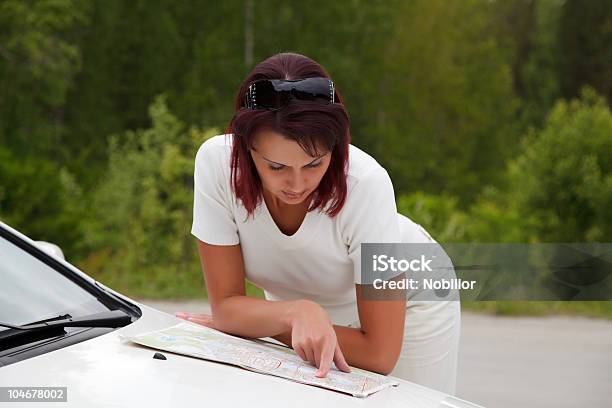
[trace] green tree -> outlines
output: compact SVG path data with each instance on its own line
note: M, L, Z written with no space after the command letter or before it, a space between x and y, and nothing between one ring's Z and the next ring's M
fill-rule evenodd
M511 163L509 176L511 181L509 196L515 200L519 213L532 216L537 220L537 234L540 240L555 242L575 242L608 241L612 239L612 163L612 115L606 101L591 88L584 88L580 99L568 102L560 100L550 112L542 131L532 131L524 141L521 155Z
M458 197L460 206L464 206L472 200L483 185L496 182L503 172L505 159L513 154L517 138L512 119L517 105L512 86L511 71L505 55L487 29L488 7L481 1L449 2L437 1L404 1L390 22L393 28L393 34L379 56L380 74L375 77L378 87L376 94L371 95L372 104L377 106L376 110L368 112L371 125L363 129L374 154L390 171L396 189L403 193L417 189L430 193L447 193Z
M397 198L397 205L398 211L424 227L436 241L441 243L454 242L464 242L466 239L466 230L468 227L468 219L467 214L459 209L457 205L458 198L446 195L432 195L420 191L407 195L403 195Z
M563 0L506 0L490 2L489 32L493 33L502 50L507 54L506 58L511 64L513 87L515 94L521 99L516 118L521 135L530 126L540 127L556 100L561 97L559 79L560 52L559 47L559 22Z
M587 2L576 0L566 0L563 5L559 28L559 40L561 51L560 77L563 93L566 98L577 97L583 86L589 85L606 98L610 104L612 100L612 46L612 2L605 0L591 0Z
M73 80L80 67L81 54L71 37L76 29L87 20L87 3L79 0L31 1L11 0L0 1L0 95L0 144L8 147L17 155L41 154L53 160L61 151L61 144L65 129L65 104L67 92L73 84Z
M515 204L509 198L507 192L498 190L494 188L487 188L484 193L467 210L463 210L458 207L458 201L457 197L446 195L427 194L419 191L408 195L401 195L397 200L398 211L425 227L435 240L441 243L474 243L533 242L538 240L535 234L535 219L527 214L521 214Z
M166 0L129 1L111 0L93 0L90 5L89 16L90 24L84 27L76 38L78 46L82 53L82 67L75 79L76 85L68 95L66 105L66 121L69 131L66 136L63 159L86 186L93 185L106 164L106 136L128 129L142 128L148 125L147 108L154 96L171 89L184 72L180 68L189 65L184 56L184 49L187 43L181 36L179 30L180 21L175 20L171 7L174 2Z
M193 162L197 148L207 138L219 133L216 128L203 132L196 129L189 130L173 115L168 111L164 97L158 97L150 107L151 127L143 130L129 131L122 135L115 135L109 141L109 167L103 181L94 192L91 207L92 214L87 223L85 241L93 251L81 264L83 269L93 274L105 283L127 293L149 297L193 296L202 295L202 289L198 283L202 281L195 243L189 232L192 216L193 188ZM121 137L125 143L117 143Z
M443 242L608 242L612 237L612 215L609 210L612 206L612 114L604 98L598 96L592 88L585 88L580 99L569 101L559 100L548 116L542 130L530 130L523 141L518 156L510 162L505 173L504 182L497 187L488 187L482 190L476 201L465 211L458 208L456 197L442 195L429 195L420 192L398 197L398 210L431 230L433 236Z
M65 108L66 96L80 67L81 59L80 51L73 40L73 35L80 25L87 22L87 3L80 0L34 1L2 0L0 7L0 218L35 239L48 240L60 245L69 253L78 252L80 236L79 222L82 215L80 205L81 191L65 164L57 159L62 155L65 132Z
M9 225L17 229L36 240L43 240L52 242L62 247L69 259L84 249L80 244L82 236L81 221L86 215L83 203L83 194L74 179L68 171L47 160L37 160L33 158L18 158L0 145L0 219Z

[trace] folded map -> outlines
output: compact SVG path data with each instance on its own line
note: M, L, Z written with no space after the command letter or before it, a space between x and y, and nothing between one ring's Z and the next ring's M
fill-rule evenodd
M339 371L333 364L325 378L315 377L316 368L300 358L292 349L257 339L246 339L229 335L214 329L188 322L181 322L173 326L164 329L133 335L120 335L121 338L156 349L239 366L257 372L280 377L302 383L347 393L356 397L364 397L391 386L399 386L398 382L386 376L352 367L350 373Z

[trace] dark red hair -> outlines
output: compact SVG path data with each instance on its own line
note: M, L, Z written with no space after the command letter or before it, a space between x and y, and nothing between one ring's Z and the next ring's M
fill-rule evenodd
M305 152L313 157L319 155L317 148L321 146L331 152L330 165L318 186L308 211L320 208L331 217L337 215L346 201L349 144L351 139L349 118L344 106L343 98L336 88L334 104L324 104L315 101L291 100L288 105L276 111L240 109L248 86L253 82L260 79L279 79L290 80L314 77L330 77L321 65L306 56L295 53L278 53L257 64L242 83L235 100L235 113L225 133L233 133L233 144L231 156L231 184L237 199L241 200L250 217L262 199L262 184L258 173L249 152L255 135L262 130L270 130L298 143Z

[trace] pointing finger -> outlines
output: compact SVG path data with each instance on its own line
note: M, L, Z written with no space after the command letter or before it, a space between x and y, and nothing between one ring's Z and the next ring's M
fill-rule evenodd
M351 370L350 366L348 364L345 359L338 343L336 343L336 345L334 353L334 362L337 368L342 371L346 372L350 372Z
M315 374L315 376L320 377L325 377L330 369L331 363L334 356L334 350L333 343L329 342L324 345L322 351L320 361L320 365L318 366L318 370Z

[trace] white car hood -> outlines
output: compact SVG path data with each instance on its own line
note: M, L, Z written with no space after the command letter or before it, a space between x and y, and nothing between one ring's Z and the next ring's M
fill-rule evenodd
M366 398L360 398L267 375L257 373L233 366L166 352L162 352L168 360L153 359L156 350L131 343L121 339L117 333L132 334L164 328L185 321L132 300L143 312L142 317L134 323L110 333L76 344L0 368L0 386L67 386L67 402L61 406L80 407L164 407L213 406L284 407L390 407L453 407L474 406L437 391L402 380L399 386L380 391Z

